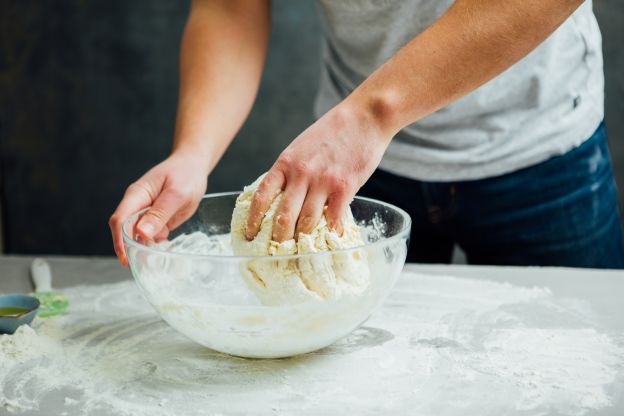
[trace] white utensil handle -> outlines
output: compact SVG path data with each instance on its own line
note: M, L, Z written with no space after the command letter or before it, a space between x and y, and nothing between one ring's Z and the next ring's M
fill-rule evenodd
M51 271L49 265L45 259L41 258L37 258L32 261L31 267L31 276L35 288L35 292L47 292L51 291L52 278Z

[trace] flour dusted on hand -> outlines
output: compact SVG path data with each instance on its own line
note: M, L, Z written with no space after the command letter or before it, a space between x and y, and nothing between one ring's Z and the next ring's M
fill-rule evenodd
M248 261L242 268L242 274L247 284L263 303L267 305L296 304L311 300L332 300L347 296L358 296L369 286L370 274L366 253L361 249L318 256L305 256L294 259L261 259ZM297 241L293 239L279 243L272 240L273 218L282 197L281 193L274 199L262 222L258 234L252 241L248 241L245 236L246 223L253 196L263 176L245 188L238 198L233 213L231 225L231 245L235 255L254 256L274 256L326 252L364 246L364 240L349 208L343 223L344 231L342 236L329 229L325 215L310 234L299 233Z

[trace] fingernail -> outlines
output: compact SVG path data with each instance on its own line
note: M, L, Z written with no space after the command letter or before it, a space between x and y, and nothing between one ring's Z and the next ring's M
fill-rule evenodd
M330 230L334 231L340 236L342 236L342 231L343 233L342 227L340 223L330 223L329 226Z
M142 233L147 237L151 238L155 232L155 228L153 224L147 222L139 225L139 228Z

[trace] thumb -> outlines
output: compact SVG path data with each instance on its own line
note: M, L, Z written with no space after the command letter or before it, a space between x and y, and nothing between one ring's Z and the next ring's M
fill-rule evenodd
M152 240L165 229L166 225L169 221L180 209L184 204L184 200L178 192L174 190L164 190L154 202L148 211L141 217L136 226L136 232L143 240L147 241Z

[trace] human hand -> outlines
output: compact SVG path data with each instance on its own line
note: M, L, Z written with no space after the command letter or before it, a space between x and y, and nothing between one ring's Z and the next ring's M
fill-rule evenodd
M159 240L167 237L168 233L186 220L193 214L206 190L208 170L206 161L201 157L187 153L174 153L165 160L150 170L138 180L128 187L122 200L110 218L109 223L112 235L115 252L120 262L124 265L128 264L122 236L122 225L127 218L138 211L149 206L152 206L136 223L134 230L144 241Z
M282 153L263 179L255 193L251 205L246 228L246 238L251 241L257 234L262 221L273 200L279 192L283 190L283 197L275 214L272 239L279 242L285 241L300 233L310 233L318 223L326 206L326 217L330 228L342 235L342 217L357 191L367 180L379 163L391 137L380 129L372 117L356 113L344 106L339 105L323 116L297 137Z

